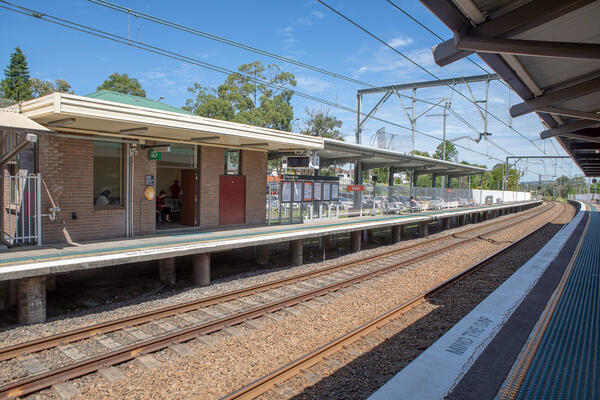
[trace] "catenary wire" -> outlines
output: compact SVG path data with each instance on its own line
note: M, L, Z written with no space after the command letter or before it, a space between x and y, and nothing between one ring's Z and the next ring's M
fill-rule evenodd
M4 0L0 0L0 2L19 9L16 9L0 5L0 8L40 19L54 24L126 45L181 61L195 65L228 75L238 75L259 83L278 89L288 91L301 97L349 112L356 114L357 110L314 96L292 89L281 86L230 70L183 55L133 40L70 21L44 13L13 4ZM411 130L411 128L378 117L372 116L371 118L405 130ZM461 145L455 144L455 146L479 155L502 162L502 160L488 155ZM414 132L441 142L443 140L431 134L414 129ZM366 116L365 112L360 114Z

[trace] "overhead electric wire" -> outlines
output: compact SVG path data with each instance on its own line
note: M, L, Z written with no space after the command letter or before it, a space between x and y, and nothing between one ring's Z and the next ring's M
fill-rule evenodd
M373 38L418 68L437 80L441 80L438 76L421 65L380 38L336 9L321 0L316 0L321 4L357 28ZM542 154L546 154L540 147L535 144L533 140L515 129L494 114L489 112L486 113L526 140L536 147ZM449 85L445 85L449 88L474 105L481 110L485 111L481 106L453 87Z
M372 88L377 88L378 86L352 78L312 65L296 60L292 59L264 50L238 42L216 35L205 32L192 27L158 17L114 3L104 0L88 0L89 2L123 13L144 19L151 22L189 33L224 44L232 46L282 61L340 79L356 84ZM448 107L449 111L464 124L478 134L482 133L450 107ZM435 106L440 107L440 105L420 99L415 98L416 101ZM397 92L398 96L410 99L414 98ZM483 70L489 74L489 71Z
M0 8L36 18L61 26L98 37L174 59L195 65L228 75L239 75L255 82L260 83L278 89L285 90L304 98L324 104L349 112L356 114L357 110L314 96L286 87L277 85L234 71L173 52L138 41L134 41L127 38L54 16L13 4L4 0L0 0L0 2L16 8L16 9L0 5ZM503 160L485 154L461 145L455 144L455 146L479 155L501 161ZM371 118L406 130L413 130L410 128L387 120L372 116ZM433 135L414 129L414 132L441 142L444 140ZM360 113L361 115L366 116L366 113Z

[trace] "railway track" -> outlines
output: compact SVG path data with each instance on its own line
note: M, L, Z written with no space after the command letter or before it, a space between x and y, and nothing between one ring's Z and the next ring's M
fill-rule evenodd
M87 357L81 361L56 368L0 387L0 399L25 395L50 386L55 383L84 375L104 367L133 359L138 355L161 350L174 344L184 342L294 305L386 273L406 265L440 254L450 249L502 230L520 220L537 216L555 209L553 204L464 230L458 234L450 234L371 257L307 273L196 301L162 309L16 345L0 350L0 359L8 360L73 342L85 340L100 335L171 317L186 315L192 320L191 326L179 328L160 334L94 357ZM190 315L200 309L208 310L220 305L221 309L210 313L213 318L208 321ZM377 262L407 254L407 259L382 267ZM224 311L235 307L224 308L224 304L237 302L242 311L227 315ZM277 299L269 294L286 285L284 299ZM425 246L429 247L427 253L414 256L409 254ZM365 272L365 262L372 266ZM256 296L263 296L263 301L256 301ZM472 237L464 236L480 231Z
M262 377L232 393L221 398L221 400L244 400L253 399L266 393L290 379L306 371L313 366L346 349L356 342L361 340L397 319L407 312L431 297L436 295L478 270L526 240L549 223L549 222L531 231L520 239L511 243L495 253L464 270L443 282L425 291L402 304L388 311L350 332L301 357Z

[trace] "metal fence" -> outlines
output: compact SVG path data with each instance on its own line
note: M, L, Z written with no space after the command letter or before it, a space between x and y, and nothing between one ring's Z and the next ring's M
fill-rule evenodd
M600 201L600 193L596 194L597 193L584 193L582 194L568 194L568 199L570 200L591 201Z
M40 174L29 174L24 173L14 176L5 176L5 191L7 188L7 193L5 193L5 206L3 212L3 242L10 246L21 245L42 244L41 235L41 178Z

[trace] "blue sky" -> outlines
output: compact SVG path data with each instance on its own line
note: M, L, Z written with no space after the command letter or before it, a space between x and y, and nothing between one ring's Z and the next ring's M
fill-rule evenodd
M115 0L117 4L310 64L375 85L386 85L431 80L428 75L315 1L265 0L258 2L227 0L212 2L183 1L174 2ZM11 52L19 45L27 56L31 76L46 80L61 78L69 81L78 95L92 93L112 72L127 73L141 82L149 97L181 107L190 96L187 90L195 82L214 88L224 81L225 75L182 62L81 33L27 16L0 9L1 24L0 65L6 66ZM259 60L266 64L277 63L284 70L294 73L298 82L297 90L352 108L356 106L356 92L361 86L209 40L120 13L84 0L65 0L58 2L13 0L15 4L150 44L232 70L241 64ZM440 41L383 0L349 1L328 0L328 3L419 63L440 78L482 74L481 70L465 59L443 68L435 66L430 49ZM480 154L459 147L459 159L492 166L508 155L542 155L539 149L503 124L511 125L529 139L538 139L542 126L537 117L530 115L509 121L508 106L519 101L514 93L509 97L507 86L494 81L490 86L489 110L499 119L490 118L487 124L493 143L475 142L464 138L455 142ZM476 107L448 88L420 89L417 97L432 102L448 99L453 110L479 131L483 131L483 122ZM328 109L343 121L342 131L347 140L354 141L356 115L295 96L292 102L295 114L294 128L298 128L306 117L304 109ZM409 130L372 120L365 125L362 140L367 145L377 130L385 126L386 132L394 135L395 149L404 152L413 150ZM397 1L405 10L442 37L449 38L452 34L419 1ZM406 127L411 126L397 97L392 97L377 113L378 117ZM442 117L425 115L417 121L417 130L442 138ZM537 174L554 175L554 162L518 164L527 173L526 180L537 180ZM468 135L474 138L476 133L455 117L448 116L447 139ZM417 133L416 148L432 153L439 141ZM556 142L535 140L535 144L551 155L564 153ZM558 163L557 175L582 173L570 160ZM484 99L485 86L482 82L471 85L476 100ZM364 97L365 109L377 102L378 94ZM417 103L417 115L430 106L426 103ZM468 97L468 89L464 86L455 88ZM440 114L442 110L437 108L427 114ZM474 57L480 65L485 66L481 59Z

